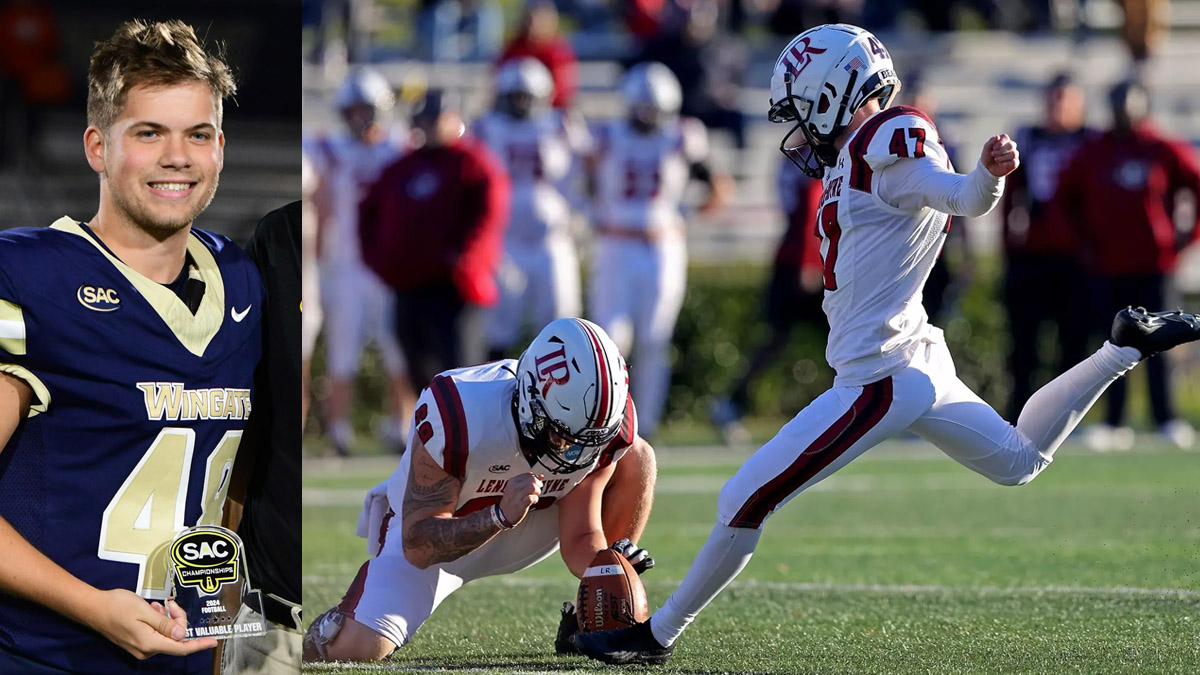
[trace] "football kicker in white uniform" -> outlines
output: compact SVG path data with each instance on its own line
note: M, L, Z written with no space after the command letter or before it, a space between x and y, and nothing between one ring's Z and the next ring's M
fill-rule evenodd
M671 338L684 297L686 278L685 222L681 207L689 181L694 178L707 182L711 192L701 212L717 211L726 199L730 184L726 176L713 175L707 164L708 148L706 129L698 120L678 117L682 96L679 84L669 69L660 63L642 63L628 71L621 91L630 111L627 118L613 121L598 130L595 170L596 195L593 216L596 238L589 290L590 316L608 332L626 353L634 346L631 384L640 406L643 435L652 438L663 412L669 380L669 351Z
M648 517L654 482L653 450L637 434L637 420L623 358L609 337L595 323L564 317L548 324L517 361L507 360L443 372L421 393L415 413L410 449L391 478L368 495L358 527L374 557L364 563L340 604L318 617L305 635L304 660L379 660L405 644L444 599L470 580L523 570L552 554L562 542L561 556L571 572L580 578L597 552L613 545L641 572L654 563L636 544ZM564 610L563 625L575 625L575 615Z
M318 243L319 275L325 333L327 370L331 385L327 423L336 452L345 455L354 442L349 420L353 384L363 346L370 341L378 347L388 376L392 400L391 415L384 430L385 441L396 447L403 442L414 395L394 327L394 299L392 293L362 261L358 228L358 205L382 170L401 156L403 145L390 133L388 120L395 98L386 80L374 70L360 69L349 76L336 95L336 105L348 127L346 134L310 139L304 147L319 180L316 200L320 232Z
M718 521L681 585L650 621L622 630L577 634L573 640L582 653L610 663L661 663L669 659L678 637L695 617L749 562L767 518L791 499L899 431L909 429L967 467L1001 485L1027 484L1053 461L1055 450L1107 386L1144 359L1183 342L1200 339L1200 321L1190 314L1121 310L1114 322L1111 338L1100 350L1035 393L1013 427L959 380L939 329L929 324L921 303L921 289L942 246L952 214L973 217L990 212L1002 193L1003 179L1019 162L1016 145L1003 134L986 141L979 161L966 176L952 171L933 125L918 109L888 106L901 86L887 51L874 35L851 25L823 25L797 36L779 56L772 79L770 120L794 125L780 147L805 173L825 180L817 226L822 240L825 292L823 307L831 324L827 357L837 373L833 388L818 397L750 458L724 486L718 500Z
M569 229L573 204L580 203L579 183L581 158L591 152L591 136L584 122L548 105L553 95L553 80L547 68L534 58L507 61L496 74L496 108L475 122L474 134L488 145L507 167L512 186L511 213L505 237L505 258L498 271L499 302L486 313L485 326L492 360L502 358L520 339L522 329L536 329L557 318L581 314L581 289L578 253Z

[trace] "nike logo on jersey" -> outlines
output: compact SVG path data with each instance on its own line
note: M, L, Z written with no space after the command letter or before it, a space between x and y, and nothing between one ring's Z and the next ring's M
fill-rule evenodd
M252 306L250 305L240 312L236 310L236 308L231 307L231 316L235 322L241 322L247 315Z
M82 305L94 311L103 312L111 312L120 308L120 300L115 290L86 285L81 285L77 290L77 298Z

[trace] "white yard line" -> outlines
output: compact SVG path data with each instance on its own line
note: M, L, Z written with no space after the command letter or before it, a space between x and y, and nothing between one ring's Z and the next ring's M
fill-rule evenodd
M733 581L732 588L753 589L797 593L828 592L894 594L1003 595L1008 594L1076 594L1106 596L1158 596L1185 599L1200 598L1200 589L1074 586L1066 585L1031 586L966 586L898 584L850 584L751 580ZM557 583L570 584L568 579L536 577L523 575L494 577L474 582L513 587L531 587ZM326 584L347 583L349 578L335 578L325 575L303 575L304 584ZM653 581L655 585L677 586L681 580L662 579Z
M402 672L447 673L482 672L478 666L468 666L460 668L454 668L378 663L345 662L347 663L304 663L304 672L312 671L317 672L351 669L355 672L367 671L372 672ZM498 663L494 666L487 667L488 671L499 670L516 675L568 675L574 673L595 672L578 670L567 671L557 670L552 671L534 670L509 670L503 663Z

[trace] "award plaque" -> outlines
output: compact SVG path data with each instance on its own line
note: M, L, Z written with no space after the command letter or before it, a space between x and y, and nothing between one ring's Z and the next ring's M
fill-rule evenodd
M169 580L175 602L186 612L188 625L185 640L207 637L223 639L261 635L267 632L267 621L263 615L261 593L249 585L242 542L236 533L223 527L211 526L196 526L185 530L176 536L169 549Z

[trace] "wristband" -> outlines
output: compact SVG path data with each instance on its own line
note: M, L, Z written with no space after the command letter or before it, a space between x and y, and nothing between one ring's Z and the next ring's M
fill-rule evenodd
M493 521L503 530L508 530L512 529L516 526L509 522L505 516L498 502L493 505L492 515Z

